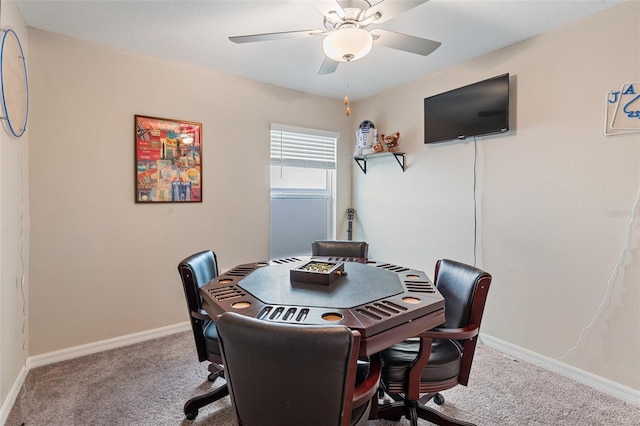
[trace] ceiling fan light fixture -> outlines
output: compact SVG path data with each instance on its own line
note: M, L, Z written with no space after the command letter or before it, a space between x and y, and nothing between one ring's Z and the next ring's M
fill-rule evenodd
M341 62L346 62L359 59L367 55L371 51L373 40L371 34L363 29L357 28L343 28L330 33L323 39L323 49L326 56L333 60Z

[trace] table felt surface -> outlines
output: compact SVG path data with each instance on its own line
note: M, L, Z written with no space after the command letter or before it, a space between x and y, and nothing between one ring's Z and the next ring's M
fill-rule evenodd
M350 308L402 293L404 289L399 277L396 273L381 269L365 264L350 262L345 262L344 267L347 274L339 277L329 284L299 282L290 280L290 270L300 264L272 265L258 269L240 281L237 285L242 288L263 302L267 304L315 307Z

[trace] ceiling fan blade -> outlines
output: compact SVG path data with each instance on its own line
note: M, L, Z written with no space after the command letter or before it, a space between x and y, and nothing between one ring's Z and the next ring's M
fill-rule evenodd
M345 12L342 6L339 1L324 1L316 3L316 9L324 16L328 15L332 11L336 13L338 16L343 17L345 16Z
M323 33L323 30L304 30L281 32L258 34L238 36L230 36L229 40L235 43L248 43L253 42L277 40L289 38L301 38L321 34Z
M374 39L374 44L421 55L426 56L436 50L441 44L441 42L417 37L382 29L375 29L371 31Z
M322 75L329 74L335 72L339 64L339 62L331 59L325 56L325 57L318 73L318 75Z
M339 8L341 8L343 15L347 9L367 9L373 1L374 2L376 0L335 0L335 3L337 3Z
M396 16L427 2L429 0L418 0L396 1L385 1L383 0L366 10L366 18L372 17L379 12L381 16L374 22L378 24L385 22Z

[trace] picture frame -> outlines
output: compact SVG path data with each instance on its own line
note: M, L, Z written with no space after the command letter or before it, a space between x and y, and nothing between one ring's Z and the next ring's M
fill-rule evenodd
M135 164L135 203L185 203L202 202L202 124L197 122L162 118L139 115L134 115Z

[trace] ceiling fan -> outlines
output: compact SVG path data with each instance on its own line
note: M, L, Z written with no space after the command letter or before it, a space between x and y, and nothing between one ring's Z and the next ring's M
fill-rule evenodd
M312 29L237 36L228 37L234 43L245 43L276 40L295 37L324 36L323 47L325 58L319 71L319 75L332 73L336 70L340 62L347 62L359 59L368 54L374 44L425 56L436 50L441 44L440 42L391 31L375 27L379 24L383 23L400 14L424 3L429 0L394 1L374 0L336 0L335 8L323 13L324 18L323 29ZM375 28L368 29L369 25Z

